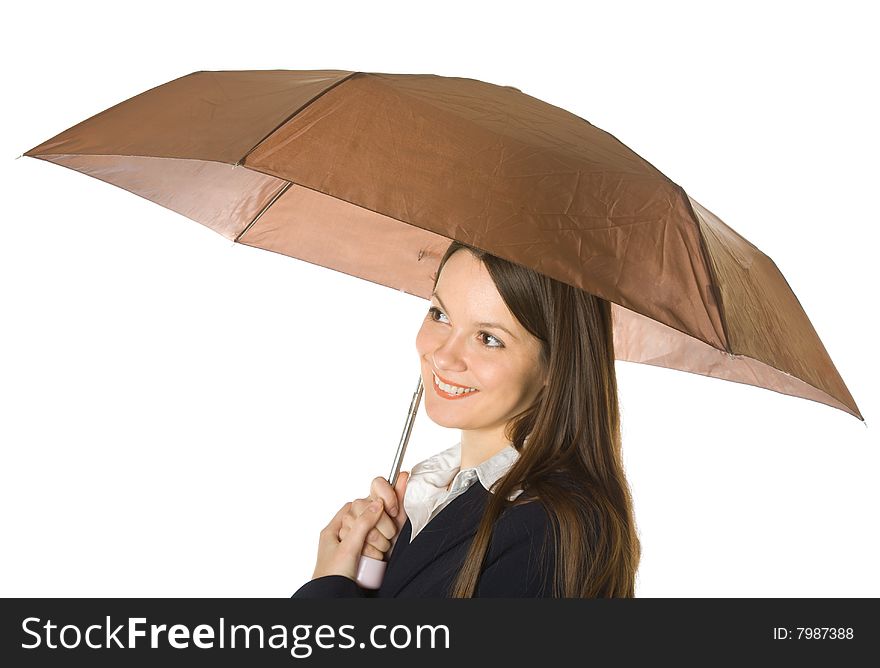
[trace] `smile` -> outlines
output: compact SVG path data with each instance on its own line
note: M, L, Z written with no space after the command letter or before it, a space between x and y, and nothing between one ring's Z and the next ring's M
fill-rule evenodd
M444 398L453 399L463 398L479 391L474 388L466 388L459 386L448 384L440 380L434 372L433 377L433 385L438 395Z

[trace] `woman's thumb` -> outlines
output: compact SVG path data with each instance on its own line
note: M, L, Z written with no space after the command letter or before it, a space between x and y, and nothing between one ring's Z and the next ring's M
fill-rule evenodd
M398 499L403 500L409 477L409 472L405 471L400 471L396 480L394 488Z
M398 529L401 529L407 520L407 514L405 508L404 499L409 477L409 472L405 471L400 471L394 487L396 495L398 499L398 515L394 518Z

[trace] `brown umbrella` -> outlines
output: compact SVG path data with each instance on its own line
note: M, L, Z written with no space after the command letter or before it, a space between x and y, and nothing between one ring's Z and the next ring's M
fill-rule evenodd
M327 70L275 71L200 71L160 85L93 116L23 154L74 169L138 194L211 228L232 241L281 253L428 299L438 261L451 239L459 240L612 301L617 358L741 382L820 402L864 419L801 306L774 262L616 138L573 114L511 88L466 78Z
M512 88L466 78L324 70L200 71L160 85L93 116L24 153L112 183L192 219L236 242L284 254L428 299L438 263L452 238L612 301L615 357L748 384L826 404L864 420L802 307L773 261L655 168L608 133L577 116ZM389 480L395 480L422 392L420 377Z

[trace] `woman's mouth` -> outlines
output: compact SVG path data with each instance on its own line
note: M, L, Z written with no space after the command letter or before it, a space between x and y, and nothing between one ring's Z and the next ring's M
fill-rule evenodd
M459 386L450 385L440 380L435 373L432 372L433 378L433 386L436 393L443 398L448 399L460 399L469 396L479 391L474 388L462 388Z

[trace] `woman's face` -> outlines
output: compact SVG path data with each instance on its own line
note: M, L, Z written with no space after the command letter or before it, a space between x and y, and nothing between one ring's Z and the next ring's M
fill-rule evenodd
M484 265L465 248L451 254L441 271L429 311L417 335L416 344L420 359L426 412L434 422L444 427L495 433L503 439L503 431L510 418L531 406L544 385L545 377L539 365L540 342L523 328L506 306ZM443 382L477 390L461 395L449 395L436 385L435 371Z

